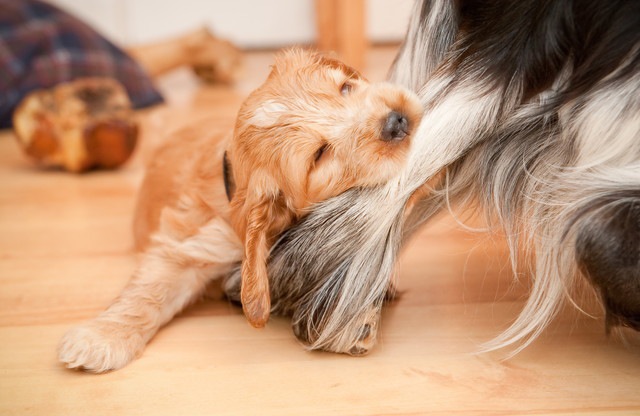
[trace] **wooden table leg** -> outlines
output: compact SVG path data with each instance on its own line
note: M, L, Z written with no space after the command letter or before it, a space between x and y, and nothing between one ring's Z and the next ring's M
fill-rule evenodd
M316 12L318 32L318 49L325 51L335 51L344 61L358 69L363 69L367 45L365 29L365 0L316 0Z

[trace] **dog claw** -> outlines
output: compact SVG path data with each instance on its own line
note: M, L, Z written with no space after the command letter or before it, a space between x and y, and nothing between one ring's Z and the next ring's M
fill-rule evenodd
M356 346L353 346L349 352L349 355L355 356L359 356L366 355L369 351L368 349Z
M377 326L375 322L365 324L361 327L357 342L354 346L349 349L348 354L354 356L362 356L368 354L370 350L376 342L376 337L377 333L376 330Z

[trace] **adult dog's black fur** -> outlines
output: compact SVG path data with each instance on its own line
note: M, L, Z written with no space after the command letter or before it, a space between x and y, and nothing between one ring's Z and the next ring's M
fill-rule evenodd
M317 207L300 225L286 233L272 253L270 269L272 294L276 310L294 314L294 332L312 348L363 354L363 339L374 340L377 320L401 242L419 225L452 202L463 206L478 202L501 225L509 238L514 266L524 250L533 260L532 290L527 304L514 324L487 347L527 346L556 314L575 278L586 277L600 293L606 312L606 328L619 325L640 329L640 2L633 0L423 0L416 3L407 36L389 78L419 92L426 112L416 137L413 157L398 181L376 190L352 190ZM402 211L411 194L427 182L433 187L405 221ZM235 279L231 278L226 287L233 293Z

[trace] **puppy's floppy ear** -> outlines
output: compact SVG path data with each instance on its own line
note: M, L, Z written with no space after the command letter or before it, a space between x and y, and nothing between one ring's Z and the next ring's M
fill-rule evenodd
M246 192L244 207L241 211L244 218L238 219L244 223L244 244L245 254L242 267L241 299L244 313L251 325L257 328L263 327L269 318L271 305L267 269L267 261L273 238L291 222L291 215L286 208L282 197L273 180L266 176L256 172L250 180Z

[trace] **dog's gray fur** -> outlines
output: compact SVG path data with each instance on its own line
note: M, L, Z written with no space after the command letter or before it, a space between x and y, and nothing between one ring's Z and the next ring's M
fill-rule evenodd
M416 136L408 166L397 181L373 190L354 189L319 206L295 228L286 233L271 253L270 276L275 311L292 314L295 334L311 348L360 354L373 343L363 344L362 339L374 340L378 316L391 280L398 251L408 235L445 206L464 206L477 202L507 233L514 270L521 255L533 258L531 294L519 317L504 333L486 345L486 350L515 345L517 352L536 338L559 310L577 276L585 275L602 295L607 314L607 325L625 325L640 329L640 150L640 12L638 2L619 0L604 3L597 1L479 1L427 0L417 1L406 39L389 77L419 93L426 111ZM413 192L429 180L434 188L405 220L404 207ZM226 281L229 292L237 291L237 278Z

